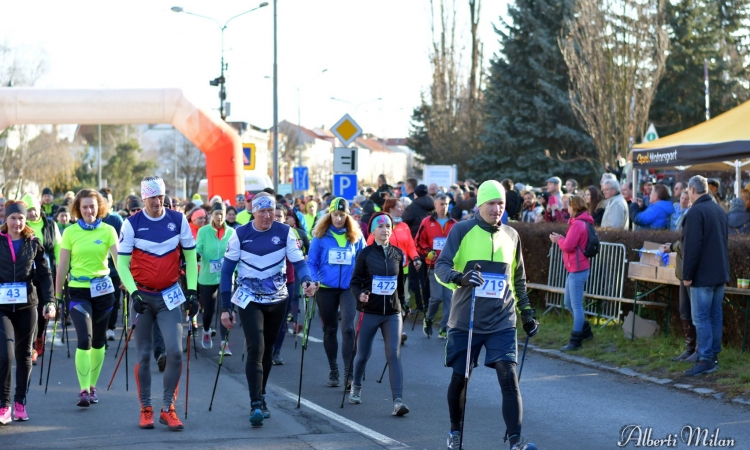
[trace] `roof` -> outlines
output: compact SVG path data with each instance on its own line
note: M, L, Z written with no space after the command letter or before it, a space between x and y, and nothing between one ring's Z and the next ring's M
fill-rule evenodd
M382 140L371 138L357 138L355 143L368 149L372 151L393 152L387 146L383 145Z

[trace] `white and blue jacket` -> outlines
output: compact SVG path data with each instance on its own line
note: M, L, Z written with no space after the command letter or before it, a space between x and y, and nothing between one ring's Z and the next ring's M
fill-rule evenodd
M354 270L354 264L360 251L366 247L366 243L361 235L357 241L353 244L347 240L345 248L340 247L336 239L333 235L334 230L330 228L322 238L313 237L308 254L308 263L313 281L319 281L322 287L328 288L349 289L350 283ZM329 250L341 248L351 252L351 265L332 264L328 264ZM339 234L347 232L346 231L335 231Z

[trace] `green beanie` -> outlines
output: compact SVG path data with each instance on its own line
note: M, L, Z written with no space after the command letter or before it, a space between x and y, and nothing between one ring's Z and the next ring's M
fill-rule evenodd
M500 199L505 201L505 190L501 183L497 181L493 180L489 180L482 183L478 189L477 202L477 206L480 206L488 201L495 199Z
M24 202L26 204L27 210L36 208L38 211L39 207L39 202L34 195L30 193L26 193L20 200Z

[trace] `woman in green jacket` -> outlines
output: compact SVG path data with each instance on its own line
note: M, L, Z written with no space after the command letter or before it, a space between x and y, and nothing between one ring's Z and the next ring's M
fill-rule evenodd
M220 281L222 264L229 239L235 230L225 222L226 212L225 204L216 202L211 205L210 223L200 228L197 234L196 245L196 251L201 257L201 262L198 280L198 290L203 306L203 327L202 346L207 349L212 348L212 337L216 333L210 327L216 307L216 297ZM227 330L224 326L220 324L220 332L223 348ZM232 355L228 344L225 351L225 355Z

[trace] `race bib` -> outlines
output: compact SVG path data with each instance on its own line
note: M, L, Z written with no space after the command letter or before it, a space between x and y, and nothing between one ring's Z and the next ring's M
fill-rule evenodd
M483 285L476 288L476 296L489 298L504 299L508 288L508 284L506 275L490 273L481 273L485 281Z
M335 265L352 265L352 252L345 248L339 248L337 249L329 249L328 263Z
M248 290L242 286L239 286L235 291L232 297L231 302L236 305L237 305L244 310L253 297L253 293Z
M167 307L170 311L177 307L186 301L186 299L179 285L176 283L168 289L162 291L162 296L165 303Z
M19 304L25 304L28 302L27 289L26 283L2 283L0 286L0 304L12 305Z
M374 276L372 283L372 294L383 295L391 295L396 291L397 277L395 276Z
M440 238L434 238L433 241L433 250L442 251L445 245L447 238L442 237Z
M218 259L216 260L210 260L210 264L209 269L210 273L216 273L221 272L223 263L223 259Z
M105 295L106 294L113 293L115 290L111 278L107 276L107 277L92 279L90 282L90 294L92 298Z

